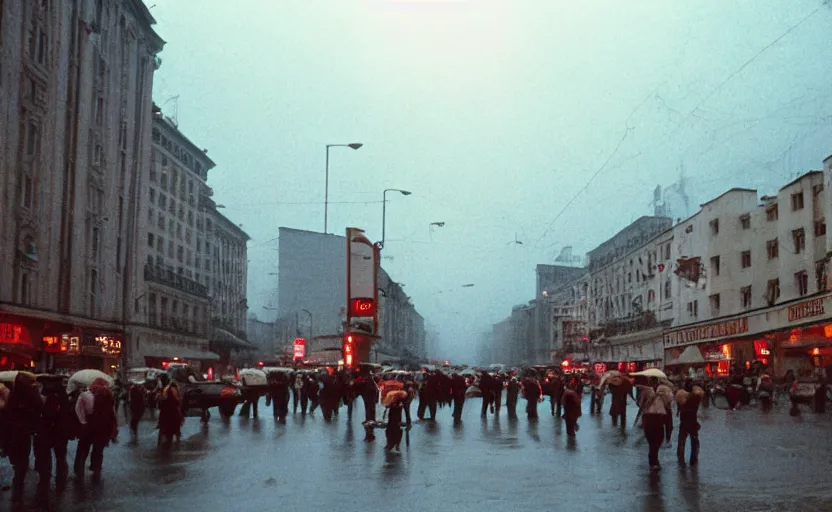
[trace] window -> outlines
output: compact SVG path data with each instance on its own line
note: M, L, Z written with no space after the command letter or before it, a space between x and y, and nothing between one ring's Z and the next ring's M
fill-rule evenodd
M161 301L161 327L167 327L168 321L168 298L162 296Z
M814 231L815 237L821 237L826 235L826 226L825 219L820 219L814 222Z
M184 249L180 244L177 249L177 259L179 262L183 262L184 256Z
M155 325L157 321L157 312L156 308L157 304L157 299L155 294L150 294L148 297L148 323L151 325Z
M777 221L779 216L778 213L778 206L779 205L775 204L766 209L766 213L767 221Z
M164 167L161 173L160 181L160 185L162 190L166 191L168 190L168 186L167 173ZM165 165L164 160L163 161L163 166Z
M155 211L152 209L148 209L148 224L152 224L155 215Z
M698 302L699 301L695 300L694 301L687 304L687 308L688 312L691 317L697 317L698 315Z
M158 204L159 208L164 210L166 207L167 201L167 197L163 194L159 194Z
M158 213L157 222L157 226L160 230L164 231L165 227L165 221L164 214L161 212Z
M718 235L719 231L719 220L717 219L713 219L715 220L710 221L710 226L712 235L714 236Z
M168 252L167 256L171 258L174 256L174 249L175 245L173 241L174 240L169 240L168 243Z
M751 252L749 251L743 251L741 254L741 264L742 268L747 268L751 266Z
M210 271L211 265L210 266L210 261L209 259L205 259L204 262L204 268L206 271Z
M172 219L168 219L168 232L170 235L174 235L175 231L175 221Z
M39 147L39 138L40 134L39 127L35 122L29 121L27 125L25 152L25 156L29 158L33 158L37 152Z
M795 283L797 291L799 296L804 296L808 294L808 273L805 271L801 271L794 274L795 278Z
M180 202L178 209L178 216L179 220L184 220L185 218L184 206Z
M156 247L157 251L158 252L162 254L164 253L164 239L160 236L161 237L157 237L157 243Z
M720 272L720 258L719 256L715 256L710 258L710 262L711 270L713 276L719 276Z
M196 251L197 253L201 253L202 249L202 239L198 237L197 236Z
M632 273L630 272L628 272L627 277L627 281L628 283L632 283Z
M749 309L752 304L752 294L751 290L752 290L751 286L746 286L741 288L741 304L744 309Z
M20 303L24 305L29 305L31 298L31 291L30 289L31 285L28 273L21 273L20 296Z
M29 175L24 175L22 180L21 187L21 206L28 209L32 208L34 201L34 189L33 180Z
M779 245L777 239L773 239L766 242L768 258L769 260L778 258L779 254Z
M156 192L154 188L149 188L148 195L149 202L154 205L156 201Z
M190 324L189 307L187 304L183 304L182 309L182 324L181 328L186 331L190 331Z
M793 211L802 210L804 207L804 198L802 191L791 195L791 205Z
M92 316L97 316L97 297L98 279L98 275L96 270L90 270L89 297L89 314Z
M173 326L177 328L179 327L178 304L178 300L173 300L171 307L171 322Z
M162 267L164 266L164 259L163 255L157 255L156 258L156 265L161 268Z
M97 260L99 255L100 241L100 231L97 227L92 229L91 236L91 254L93 260Z
M653 290L648 290L648 294L647 299L648 303L651 303L655 301L655 291Z
M191 250L189 248L186 253L186 263L188 266L192 266L193 262L193 255Z
M202 282L201 281L201 274L199 273L195 273L195 281L198 283Z
M824 260L819 261L815 262L815 272L816 286L818 292L826 290L827 286L826 271L826 264Z
M177 238L181 240L183 237L183 231L182 224L177 223L176 230L176 234Z
M711 310L711 315L714 317L718 317L720 308L720 294L714 294L709 297L710 306Z
M746 230L750 229L750 215L747 214L740 217L741 229Z
M148 245L151 249L152 248L155 246L155 238L153 233L148 233Z
M671 247L669 243L665 245L665 254L664 258L665 260L669 260L671 256Z
M805 233L803 227L792 231L794 245L796 254L800 254L805 248Z
M193 211L190 211L189 209L187 216L187 221L189 226L193 227L194 225L194 218Z
M103 117L104 119L104 99L102 96L98 96L95 106L95 123L97 127L101 127L104 122Z
M194 192L194 184L193 180L188 180L188 192L189 194L193 194Z
M767 301L770 306L775 304L777 299L780 297L780 292L779 279L768 280L767 287L767 292L766 297Z

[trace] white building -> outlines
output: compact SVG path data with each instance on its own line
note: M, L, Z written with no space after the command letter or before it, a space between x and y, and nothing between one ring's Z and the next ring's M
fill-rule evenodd
M25 363L42 351L41 366L113 368L117 363L132 302L128 296L133 269L128 255L132 251L139 173L149 158L152 78L164 43L151 28L155 22L141 0L86 2L66 0L0 2L0 155L0 278L4 284L0 289L0 366Z
M345 317L346 293L346 239L342 236L312 232L282 227L279 229L278 318L294 322L299 336L312 332L312 339L307 339L307 353L340 349ZM379 298L379 333L382 338L377 342L371 355L381 360L410 356L421 358L425 356L425 336L424 319L419 315L400 285L391 279L384 270L380 269L378 278Z

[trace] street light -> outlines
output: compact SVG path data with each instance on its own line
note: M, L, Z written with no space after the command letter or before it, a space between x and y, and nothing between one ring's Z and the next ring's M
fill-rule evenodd
M383 248L384 246L386 230L386 196L387 192L398 192L405 196L411 195L411 192L409 191L398 189L385 189L383 192L383 204L382 235L382 239L380 247Z
M356 151L364 145L361 143L350 143L348 144L330 144L326 145L326 154L325 177L325 223L324 234L327 234L328 220L328 185L329 163L329 151L331 147L348 147Z

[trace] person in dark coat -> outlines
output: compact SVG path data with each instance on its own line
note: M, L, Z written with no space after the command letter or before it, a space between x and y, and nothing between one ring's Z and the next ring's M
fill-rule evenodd
M177 383L164 378L160 380L160 384L164 385L157 401L159 412L157 426L159 432L157 441L157 445L161 445L164 442L171 442L175 437L178 442L181 437L181 427L184 422L184 415L182 409L182 400L180 391Z
M495 390L496 386L495 379L488 372L483 371L480 377L479 385L478 386L481 392L482 397L481 414L482 419L486 417L490 406L494 403L495 397Z
M419 405L417 411L417 416L419 420L425 420L425 411L429 412L431 421L435 420L439 390L439 386L438 377L432 373L426 373L419 393Z
M465 395L467 388L465 378L461 375L455 372L451 377L451 394L453 398L453 418L455 425L461 422L463 408L465 399Z
M517 419L516 407L518 398L521 388L520 384L516 376L512 376L507 385L506 394L506 408L509 419Z
M323 376L322 383L323 386L320 395L320 405L323 416L326 421L331 421L335 409L339 398L338 393L337 384L333 375L327 374Z
M550 400L550 405L551 415L554 417L557 413L557 416L561 416L562 412L562 399L565 387L563 378L552 371L549 373L544 381L543 387L545 394L549 396Z
M3 410L3 423L1 427L3 431L4 443L3 449L14 471L12 486L12 503L22 503L25 486L25 478L28 471L32 447L32 439L38 430L40 423L43 403L34 378L31 374L19 372L16 377L5 408Z
M365 409L365 441L370 442L375 441L374 427L370 424L376 422L376 406L379 400L379 389L375 378L370 372L362 374L360 383L358 383Z
M50 378L44 382L42 390L44 401L40 426L34 438L35 468L40 475L39 486L42 494L48 490L53 468L52 459L53 452L55 459L55 465L56 487L61 490L65 485L69 469L67 459L67 450L69 439L74 438L75 424L73 420L75 412L66 391L66 386L61 378Z
M403 437L402 426L403 399L396 399L388 406L387 417L387 424L385 429L386 439L386 443L385 450L389 452L395 449L400 451L400 443Z
M90 456L91 470L95 479L100 478L102 469L104 448L112 441L117 441L118 427L115 406L115 398L106 380L99 378L94 381L88 390L81 394L76 405L76 412L83 426L76 451L75 466L76 474L82 475L86 459Z
M312 415L319 404L319 400L320 386L316 375L313 374L306 377L305 384L305 389L309 404L309 414Z
M146 395L144 386L139 384L131 384L129 390L130 424L131 435L134 441L137 441L138 433L138 425L146 409Z
M285 424L288 413L289 395L289 377L286 373L280 372L270 372L268 376L269 401L273 402L273 416L280 424Z
M695 385L692 379L686 379L684 383L684 388L676 393L677 409L680 420L677 444L677 457L680 463L684 464L685 460L686 444L687 438L690 437L691 443L690 465L694 465L698 464L699 445L699 431L701 427L697 417L699 406L705 396L704 391L700 387Z
M628 378L622 376L615 378L615 384L609 384L609 388L611 395L611 399L609 413L612 419L613 426L617 426L620 419L622 428L626 428L627 414L627 402L628 396L636 400L633 394L634 387Z
M523 390L523 394L527 401L526 411L529 421L537 421L538 417L537 406L542 394L541 384L533 377L530 375L524 379L522 386Z
M578 381L573 379L564 391L562 400L563 406L563 418L566 424L567 436L571 437L575 437L578 427L578 418L582 415L581 406L581 397L577 394L576 389L578 385Z

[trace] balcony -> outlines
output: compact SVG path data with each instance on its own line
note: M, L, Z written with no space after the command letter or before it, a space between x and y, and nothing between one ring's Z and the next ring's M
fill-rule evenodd
M629 317L625 319L616 320L603 325L598 331L602 331L602 335L607 338L611 337L624 335L642 331L653 328L658 327L655 314L652 310L647 312ZM593 334L597 336L597 331L593 331Z
M145 281L152 282L170 287L178 290L204 299L208 299L208 291L207 287L191 279L160 266L155 265L145 264L144 271L144 277Z

